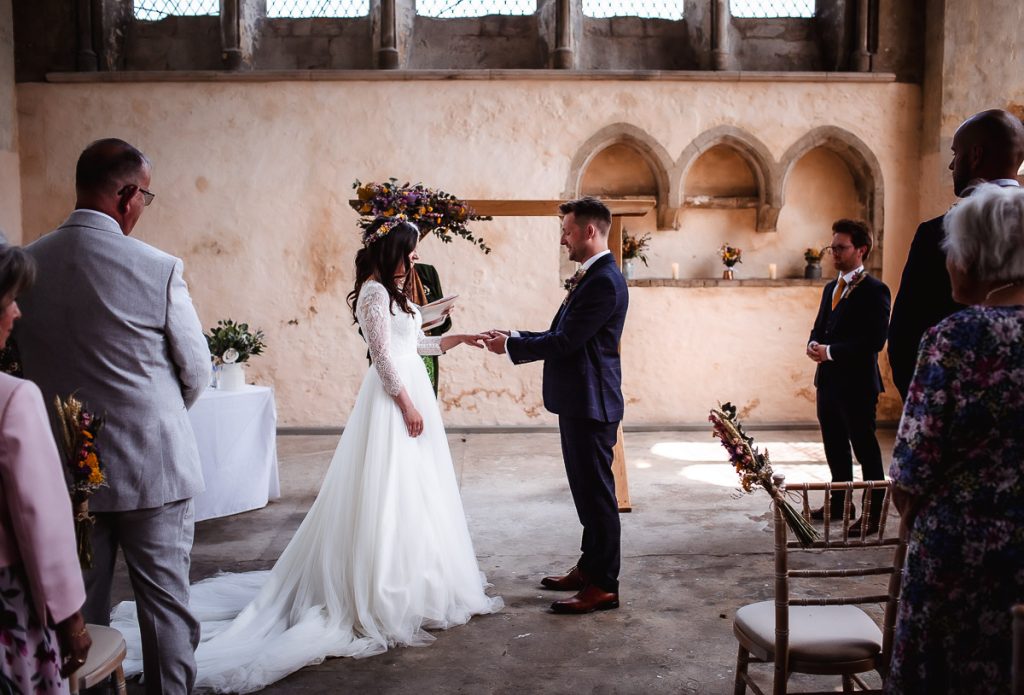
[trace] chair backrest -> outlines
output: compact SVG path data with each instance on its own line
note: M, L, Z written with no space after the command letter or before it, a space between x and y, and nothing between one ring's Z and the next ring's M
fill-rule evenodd
M827 605L884 604L882 652L877 667L880 673L886 674L890 662L906 545L900 526L891 516L891 485L889 481L876 481L837 483L804 483L786 486L782 474L776 474L775 479L779 493L773 506L775 538L776 671L788 664L789 606ZM788 529L779 502L783 496L809 521L811 507L824 506L824 526L820 539L805 548L797 541L788 539ZM793 596L791 583L795 580L819 579L829 583L829 590L813 592L819 596ZM835 582L840 579L850 580L859 577L887 577L886 590L881 592L881 582L877 583L879 591L865 593L862 587L851 587L852 582ZM859 490L863 498L863 512L860 532L851 533L853 498ZM832 494L844 496L843 517L833 522L830 517ZM791 556L798 556L819 566L811 568L790 568ZM870 534L866 520L878 518L878 529Z

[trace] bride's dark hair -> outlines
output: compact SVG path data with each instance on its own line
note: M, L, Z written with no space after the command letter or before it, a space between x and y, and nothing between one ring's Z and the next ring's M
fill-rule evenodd
M346 299L356 319L356 303L361 289L366 280L377 279L384 287L390 296L392 309L396 303L403 312L412 314L407 293L411 283L411 274L415 271L408 267L408 258L417 245L419 238L419 230L415 225L407 221L389 217L380 216L365 230L363 239L370 242L357 252L355 259L356 278L354 288ZM395 274L404 267L407 271L401 288L395 281ZM387 228L383 235L379 235L381 230L386 224Z

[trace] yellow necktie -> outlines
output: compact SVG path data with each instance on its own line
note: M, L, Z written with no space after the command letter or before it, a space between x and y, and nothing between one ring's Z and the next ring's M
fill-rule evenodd
M835 291L832 298L832 305L831 307L833 311L835 310L842 297L847 284L844 277L840 277L837 284Z

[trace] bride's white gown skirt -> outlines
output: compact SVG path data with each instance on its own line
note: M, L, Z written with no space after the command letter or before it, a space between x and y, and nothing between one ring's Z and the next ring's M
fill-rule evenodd
M229 692L247 692L259 689L307 665L335 656L363 657L376 655L395 645L422 646L434 639L424 628L441 629L466 623L471 616L501 610L502 599L487 597L468 530L439 409L420 357L407 353L392 360L425 422L420 437L409 437L401 412L385 391L375 368L367 371L355 405L313 506L272 571L217 575L192 587L190 607L202 624L202 641L197 651L198 673L197 687ZM129 649L126 672L141 672L141 654L134 603L123 603L115 609L113 625L126 633Z

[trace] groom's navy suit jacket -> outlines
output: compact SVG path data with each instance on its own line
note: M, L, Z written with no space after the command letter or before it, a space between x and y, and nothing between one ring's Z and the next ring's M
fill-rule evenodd
M550 412L564 416L592 419L603 422L616 422L622 420L624 404L621 388L621 368L619 345L628 306L628 290L624 279L611 254L606 254L594 262L560 308L547 332L520 332L519 337L510 337L505 347L513 362L518 364L539 360L544 360L543 381L544 405Z

